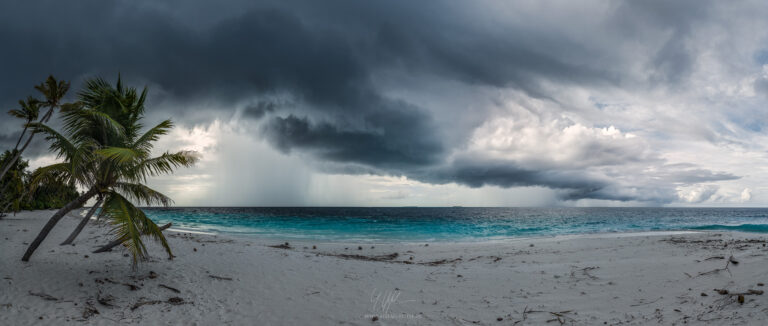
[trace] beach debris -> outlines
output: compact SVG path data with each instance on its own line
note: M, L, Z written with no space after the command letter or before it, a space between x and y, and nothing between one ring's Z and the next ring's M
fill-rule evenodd
M700 295L703 297L709 296L705 293L703 292L702 291Z
M224 277L213 275L209 275L209 277L215 279L219 280L223 280L232 281L233 279L229 277Z
M764 283L757 283L757 286L761 286L760 287L764 286Z
M83 319L88 319L94 315L96 314L100 314L100 312L89 302L87 302L83 309L84 309L82 315Z
M164 301L160 300L156 300L140 301L133 305L131 308L132 311L137 309L145 305L152 305L166 303L172 305L193 304L193 302L188 302L183 299L184 298L176 297L172 297Z
M285 242L285 243L277 245L273 245L267 247L270 247L280 249L293 249L288 242Z
M123 283L114 281L108 278L105 278L102 280L113 284L120 284L126 286L132 291L136 291L140 289L140 287L136 285L128 283Z
M710 274L714 274L718 273L723 270L727 271L732 277L732 274L729 268L729 266L732 262L733 261L731 260L736 261L734 260L732 254L729 259L726 262L725 267L705 272L701 272L696 276L701 276ZM737 260L734 264L738 264Z
M729 262L735 265L739 263L733 256L732 254L729 258Z
M726 295L730 292L726 289L714 289L718 294L722 295Z
M664 298L662 297L660 297L655 300L651 301L645 301L644 299L640 299L638 303L629 306L633 307L647 305L657 302L662 299Z
M599 278L591 274L590 275L590 271L600 268L597 266L590 266L582 268L578 268L578 266L572 266L570 277L572 279L576 279L578 280L579 278L576 273L577 272L581 272L581 276L582 275L591 280L598 280Z
M362 246L358 246L358 250L362 250L363 249Z
M715 256L711 257L704 259L704 261L719 259L725 259L725 257L723 256Z
M172 297L168 299L167 302L172 305L180 305L185 303L184 299L179 297Z
M420 262L416 264L418 264L430 266L436 266L446 264L457 263L463 260L460 258L456 258L451 260L447 259L443 259L429 262Z
M530 245L529 243L529 247L534 247L534 244L531 243Z
M393 254L384 255L368 256L352 254L326 254L324 255L354 260L377 261L391 261L397 258L400 255L397 253L391 253Z
M738 295L737 302L738 300L739 304L743 304L745 301L745 299L744 295Z
M377 316L373 316L371 320L374 321L372 322L378 321L379 317Z
M103 297L102 297L99 292L97 295L97 302L101 304L102 305L109 307L113 307L114 305L111 303L113 302L115 298L111 295L107 295ZM90 303L85 303L88 305L90 305Z
M194 248L193 246L193 251L196 252L197 252L197 248Z
M172 291L176 293L180 293L180 290L177 289L163 284L159 284L158 286L164 288L165 288Z
M157 278L158 276L158 274L153 271L150 271L148 277L148 278L153 279Z
M29 294L35 296L37 296L49 301L58 301L59 299L45 293L37 293L30 291L29 290Z
M314 245L313 244L312 249L317 249L316 245Z
M158 300L153 300L149 301L142 301L138 302L131 307L131 309L132 311L137 309L142 306L147 305L152 305L157 304L164 303L164 301Z
M12 303L8 303L4 304L0 304L0 307L11 308L13 306Z

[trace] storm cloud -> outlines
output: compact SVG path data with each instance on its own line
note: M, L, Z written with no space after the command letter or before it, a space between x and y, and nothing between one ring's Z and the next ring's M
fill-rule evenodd
M244 132L265 142L280 153L308 158L306 164L321 172L402 177L433 185L456 184L469 187L544 187L553 189L561 200L641 201L661 204L710 200L721 189L710 184L740 180L742 171L726 170L728 166L674 154L690 150L678 141L749 150L759 128L744 124L764 103L749 94L768 94L765 63L755 57L768 46L765 36L741 33L766 24L761 15L768 11L764 4L747 2L725 9L723 3L708 1L626 1L562 2L549 6L539 2L371 1L236 1L215 4L203 1L140 1L100 2L29 1L0 3L0 106L9 107L49 74L73 81L75 88L87 77L122 75L130 84L149 85L154 116L171 116L178 123L192 127L209 119L233 116L242 121ZM0 145L11 148L18 122L3 118ZM706 183L706 191L681 196L680 188ZM744 23L729 21L734 12L742 14ZM41 146L29 154L43 155ZM724 86L744 84L744 90Z

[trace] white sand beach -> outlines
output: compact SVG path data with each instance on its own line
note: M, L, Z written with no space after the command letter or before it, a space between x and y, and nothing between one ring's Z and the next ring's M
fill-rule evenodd
M723 232L668 234L610 234L470 243L361 244L289 241L289 248L273 248L282 241L263 239L238 239L221 236L166 231L176 259L167 260L158 247L151 247L154 259L131 271L130 259L120 250L92 255L92 249L106 242L107 226L89 225L73 246L58 246L79 220L75 214L66 216L27 264L19 259L52 211L22 212L0 219L0 323L4 325L112 325L119 324L164 325L628 325L730 324L763 325L768 323L768 295L761 294L768 282L768 252L765 235ZM743 293L744 302L739 304L739 293ZM723 295L714 289L729 291Z

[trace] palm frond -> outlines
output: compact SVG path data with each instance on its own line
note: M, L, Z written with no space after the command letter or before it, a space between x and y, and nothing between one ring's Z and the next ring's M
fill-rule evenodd
M117 182L114 187L118 192L127 197L132 199L140 204L151 205L159 204L167 207L168 206L173 203L173 200L165 195L143 184L122 182Z
M116 147L106 147L95 151L96 154L101 156L107 159L112 160L118 163L122 164L137 160L142 158L142 153L132 148Z
M172 173L175 168L182 167L191 167L200 159L196 151L180 151L175 153L171 153L167 152L157 157L146 159L127 171L126 171L125 175L128 180L145 181L148 177Z
M140 261L146 261L149 255L146 246L141 238L144 235L148 236L159 242L168 254L171 259L173 256L171 250L164 236L157 225L140 210L124 197L116 192L110 192L103 207L105 216L109 218L113 226L112 233L116 238L120 240L133 256L134 267Z
M133 143L133 147L141 149L146 151L150 151L153 147L152 143L158 140L160 136L165 135L172 129L174 125L171 120L164 120L157 125L146 132Z
M49 149L57 154L57 158L62 157L71 158L77 155L78 151L78 145L74 143L68 138L52 128L42 123L34 122L26 125L34 132L44 134L46 140L50 142Z

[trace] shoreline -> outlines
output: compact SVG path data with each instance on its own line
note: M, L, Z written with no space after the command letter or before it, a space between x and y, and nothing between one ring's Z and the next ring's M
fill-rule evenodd
M768 295L747 294L742 305L736 296L718 294L714 289L726 289L733 293L768 290L759 284L768 284L767 234L705 231L668 234L630 234L614 233L477 242L360 243L288 240L289 246L279 246L286 241L175 232L165 233L176 258L169 261L154 243L149 248L152 259L133 271L122 250L92 255L91 249L107 241L108 226L89 224L73 246L58 246L79 219L73 214L63 218L29 263L19 261L25 247L50 215L48 211L19 213L16 218L0 220L0 241L5 241L0 256L0 324L73 324L96 325L129 324L258 324L271 325L310 324L333 325L532 325L562 322L575 325L610 324L765 324L768 320ZM728 262L731 254L738 264Z

